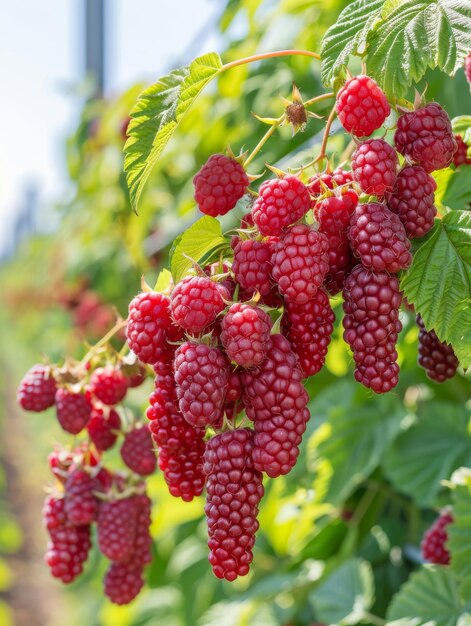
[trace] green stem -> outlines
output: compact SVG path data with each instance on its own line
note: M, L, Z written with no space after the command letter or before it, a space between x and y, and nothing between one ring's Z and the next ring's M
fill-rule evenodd
M280 125L284 119L284 115L278 118L277 122L270 126L268 130L253 150L251 154L247 158L244 163L244 169L250 164L261 149L268 140L274 133L275 131Z
M335 96L336 95L332 92L324 94L312 98L308 100L303 103L305 107L308 107L315 103Z
M126 326L126 320L119 320L108 333L105 334L85 355L79 363L79 367L83 366L91 359L98 349L104 345L121 329Z
M280 51L276 51L259 54L237 60L223 65L220 70L221 72L231 68L265 59L286 56L308 56L320 60L320 55L311 51L301 50L282 50Z
M385 626L386 622L387 621L375 615L371 614L365 611L362 618L362 622L367 620L369 621L376 626Z

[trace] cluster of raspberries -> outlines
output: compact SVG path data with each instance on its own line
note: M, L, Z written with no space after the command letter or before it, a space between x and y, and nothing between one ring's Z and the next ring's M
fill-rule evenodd
M71 583L81 574L91 546L91 524L96 523L99 549L111 562L104 579L104 594L114 603L127 604L136 597L144 583L144 568L151 560L152 539L149 532L151 503L145 492L144 477L154 472L157 462L148 423L135 422L129 425L129 412L121 414L117 404L123 400L129 388L138 386L145 380L146 370L142 364L135 363L132 367L107 365L93 369L85 368L82 381L74 381L72 374L78 375L78 369L36 364L28 371L20 383L17 394L20 405L27 410L39 412L55 405L59 423L65 432L75 435L83 432L87 437L73 448L56 449L49 455L49 464L56 481L44 504L44 523L50 538L45 558L52 575L65 583ZM122 439L119 451L126 472L111 472L103 464L103 453L114 447L118 439Z
M151 512L151 502L146 494L144 481L139 478L132 479L122 474L111 472L102 466L95 450L90 445L83 445L78 449L72 451L64 449L54 451L49 458L49 465L56 479L56 487L45 499L43 511L44 524L49 535L49 542L45 558L52 575L65 583L71 583L81 574L91 546L91 526L95 522L97 542L100 551L110 562L103 581L105 595L115 604L127 604L135 598L144 584L144 568L152 560L152 539L150 534Z

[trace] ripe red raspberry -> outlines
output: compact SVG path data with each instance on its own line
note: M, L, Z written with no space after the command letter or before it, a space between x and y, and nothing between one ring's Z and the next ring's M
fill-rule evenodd
M249 180L243 166L234 159L221 154L215 154L210 157L193 179L195 191L195 200L201 212L214 217L225 214L235 207L236 203L246 192L249 184Z
M56 393L55 400L58 420L63 430L72 434L78 434L87 424L91 415L91 403L84 393L73 393L64 388L59 388Z
M189 424L196 427L205 427L215 422L220 414L224 400L229 374L229 363L221 350L204 345L186 341L176 352L174 365L175 373L176 390L180 411Z
M465 59L464 65L464 69L465 73L468 83L470 83L471 85L471 52L470 52Z
M29 411L40 412L45 410L53 405L55 401L55 394L57 389L55 380L51 372L51 368L40 364L36 364L28 370L19 384L17 392L17 400L22 408Z
M273 268L273 278L277 281L280 291L287 299L297 303L302 304L313 298L321 285L329 268L328 259L328 241L327 237L310 226L299 223L288 230L275 247L272 258Z
M102 368L97 368L92 374L90 378L90 391L104 404L112 406L120 402L126 395L128 388L128 380L122 372L112 366L107 366Z
M266 359L259 368L241 373L244 390L244 401L247 415L254 423L255 436L253 456L255 469L266 473L273 478L289 472L295 464L299 453L299 446L310 415L307 408L308 396L302 384L303 375L298 365L296 356L293 352L287 339L280 334L270 336Z
M367 76L362 75L349 79L338 92L336 100L336 108L340 122L346 131L358 137L368 136L382 125L390 113L390 108L386 96L375 81Z
M434 205L434 193L437 185L434 179L419 165L404 167L399 173L392 193L387 196L388 207L399 216L409 238L423 237L433 226L437 211Z
M232 305L223 318L222 325L221 341L229 358L241 367L250 368L260 364L265 357L266 345L270 335L271 323L269 316L261 308L237 302Z
M352 156L352 169L354 178L364 193L375 195L381 197L393 188L396 178L396 172L398 161L396 152L392 146L382 139L375 139L365 141L359 144Z
M344 302L343 306L345 315L343 320L344 330L344 338L352 350L356 366L355 371L356 380L377 393L384 393L397 386L399 370L395 346L401 327L399 319L399 309L401 302L401 295L397 278L386 273L372 272L358 264L346 280L343 292Z
M271 261L273 246L272 241L238 240L234 248L234 259L232 265L232 270L235 276L236 281L243 290L247 290L249 297L256 291L260 293L262 297L268 295L273 286L271 279L272 266Z
M449 117L438 103L431 103L412 112L405 113L399 117L394 138L395 148L411 162L420 164L428 172L444 168L450 165L457 148Z
M102 554L113 561L121 561L126 560L131 556L134 546L136 537L138 512L136 496L132 496L124 498L100 502L97 520L97 531L98 545Z
M454 135L457 146L457 149L454 155L453 160L455 167L458 167L463 164L471 164L471 157L468 157L468 145L465 143L460 135Z
M353 252L365 268L379 272L384 271L391 273L396 273L410 265L412 259L410 251L410 242L407 237L405 230L398 216L390 211L386 205L378 203L369 203L367 204L359 204L355 209L351 218L348 234Z
M330 305L329 298L323 289L319 289L315 297L304 304L297 304L286 300L282 322L283 333L289 341L293 351L297 356L300 367L305 377L311 376L320 371L324 363L333 330L333 324L335 320L335 315Z
M113 562L109 567L104 578L104 593L114 604L123 605L130 603L139 593L144 585L143 572L143 568L132 563L124 562Z
M279 236L285 228L296 222L306 214L310 207L310 197L308 188L295 176L289 175L281 179L272 179L265 182L259 187L259 195L252 208L253 221L262 235L269 236Z
M169 310L169 297L156 292L144 292L137 295L130 303L126 334L129 347L143 363L148 363L152 364L158 360L167 349L166 339L172 325Z
M439 340L434 330L427 331L421 318L418 314L416 320L419 327L419 336L418 340L419 352L418 364L424 368L428 377L436 382L441 383L448 379L452 378L456 373L459 363L452 346Z
M128 468L137 474L144 476L152 474L156 468L157 462L152 443L152 438L147 424L140 426L135 426L132 430L128 432L122 445L120 451L122 459Z
M121 426L121 420L119 414L113 409L107 410L94 405L87 427L88 434L98 451L105 451L113 447L117 439L117 431L119 431Z
M254 448L254 432L250 429L245 428L227 431L214 437L208 441L204 458L204 470L207 476L207 497L205 511L207 517L208 533L209 561L216 577L230 581L247 574L253 559L252 551L255 541L255 535L259 526L257 519L259 502L263 496L262 474L254 468L253 456Z
M151 501L146 494L140 494L136 496L137 510L137 520L135 541L132 555L130 560L136 564L146 565L152 561L152 538L150 534L151 518Z
M65 483L65 511L69 522L73 525L84 525L92 523L96 518L98 510L98 500L95 493L101 490L100 483L87 472L81 469L75 469L69 475Z
M328 246L329 270L325 279L325 286L333 296L342 289L345 278L353 266L353 259L350 247L350 243L347 232L351 216L358 202L358 197L355 191L348 189L339 195L335 194L318 201L314 210L314 215L319 225L319 232L323 233L328 239Z
M74 526L69 523L65 511L65 499L51 494L45 501L43 511L44 522L50 536L45 560L55 578L59 578L64 583L70 583L82 572L84 563L87 559L91 545L90 536L90 529L89 525L81 526Z
M433 563L447 565L450 563L450 554L446 546L448 538L447 526L454 521L451 513L445 512L439 516L425 534L421 543L421 549L424 560Z
M313 200L312 203L312 208L315 208L317 197L324 194L326 188L333 190L340 186L344 186L347 185L353 181L353 174L351 171L347 171L340 167L339 167L331 173L316 174L309 179L308 189Z
M224 300L229 300L230 296L226 289L209 278L197 276L187 276L173 290L170 308L173 319L176 324L192 335L197 335L215 321L216 317L226 306Z

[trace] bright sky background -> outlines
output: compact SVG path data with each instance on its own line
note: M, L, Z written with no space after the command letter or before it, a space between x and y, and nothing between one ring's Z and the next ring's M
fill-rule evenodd
M25 186L30 182L39 185L40 206L50 206L66 189L67 181L64 163L64 141L76 123L80 106L79 98L71 94L71 90L82 78L83 30L82 26L84 0L16 0L0 3L0 54L1 82L0 109L2 130L0 145L0 251L8 240L12 218L21 203ZM141 79L151 82L167 69L188 62L190 55L219 48L213 27L221 6L218 0L181 0L177 3L166 0L108 0L108 66L107 71L108 91L114 93Z

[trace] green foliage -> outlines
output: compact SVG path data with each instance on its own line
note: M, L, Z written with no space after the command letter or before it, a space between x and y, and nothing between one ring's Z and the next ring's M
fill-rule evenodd
M411 427L398 437L386 454L384 462L384 471L397 490L411 496L420 506L429 506L435 504L440 488L440 480L450 477L453 471L462 465L471 465L471 438L469 433L470 417L469 412L464 407L450 403L435 401L421 404L417 419Z
M425 625L428 621L438 626L457 626L458 620L462 613L464 606L460 600L455 579L447 567L439 566L424 566L416 573L411 576L408 582L403 585L400 592L394 597L387 614L388 620L394 620L402 618L420 618L419 625Z
M471 212L459 211L451 211L440 220L436 220L435 226L419 243L414 253L413 263L401 279L401 286L407 298L421 315L427 328L433 329L441 340L452 344L465 369L471 364L471 343L468 331L469 327L469 305L463 306L463 301L467 299L471 293Z
M363 620L367 612L374 603L374 582L372 570L368 563L359 559L353 559L346 562L340 567L317 589L311 594L310 599L316 612L316 617L326 623L344 625L354 625Z
M368 2L358 0L349 5L341 14L337 22L327 32L322 43L323 75L324 84L328 85L339 75L351 54L366 55L368 72L382 87L392 101L406 95L410 86L424 76L428 67L437 67L451 76L462 66L464 59L471 48L471 7L466 0L386 0L379 2Z
M144 186L159 156L186 113L207 83L218 73L222 65L219 55L215 53L209 53L195 59L190 65L178 69L159 79L157 83L146 89L140 96L135 106L131 111L131 120L128 130L129 139L126 143L124 168L126 173L132 204L136 210Z
M456 471L452 478L453 523L448 528L448 537L447 548L451 550L452 556L451 568L459 582L461 595L464 600L471 598L471 475L470 470L465 467L460 470Z

